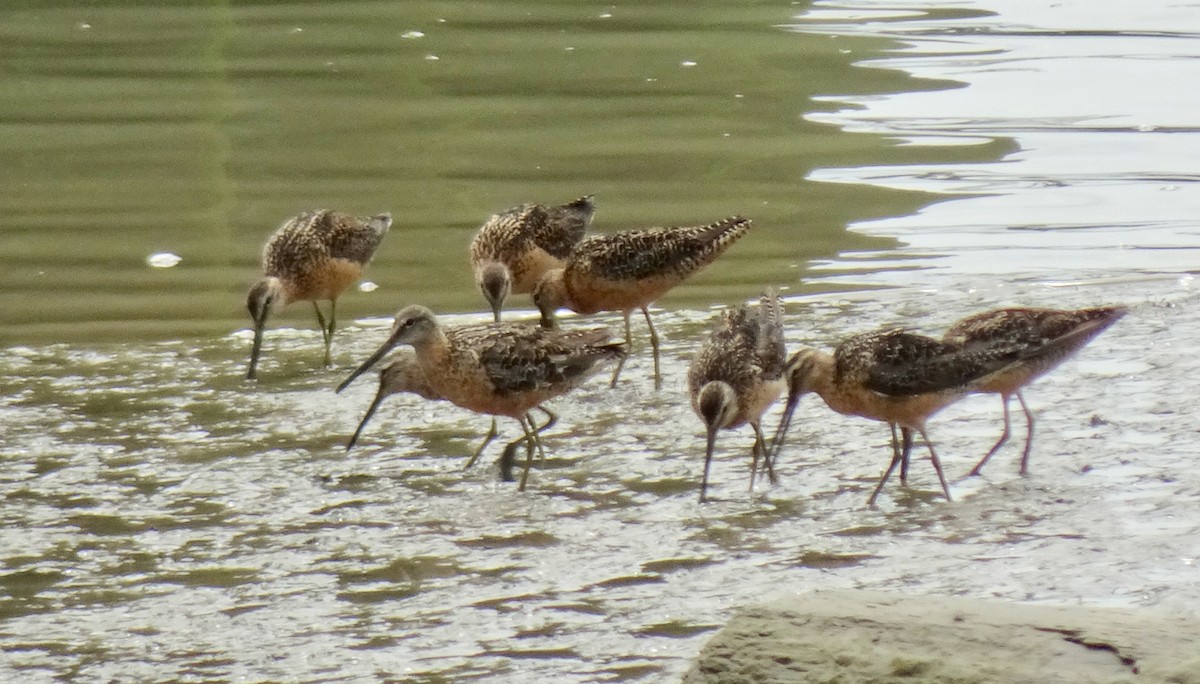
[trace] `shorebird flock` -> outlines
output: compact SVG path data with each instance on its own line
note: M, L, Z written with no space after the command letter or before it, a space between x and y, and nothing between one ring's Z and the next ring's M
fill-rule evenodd
M467 250L476 285L493 314L493 322L445 328L430 309L415 304L399 309L387 340L337 387L338 393L390 354L392 360L380 371L378 391L346 447L352 448L383 400L394 393L411 393L431 401L444 401L493 418L490 429L466 465L469 469L498 433L496 417L509 417L521 425L521 436L506 444L499 461L501 478L512 481L519 451L526 450L518 488L525 490L535 452L545 453L541 437L559 418L544 404L579 387L611 364L610 385L615 387L632 346L630 317L640 309L648 329L656 391L663 388L658 336L648 309L653 302L719 257L751 229L751 220L736 215L701 226L658 227L588 235L596 205L591 195L560 205L523 204L493 215L477 230ZM720 313L710 335L698 347L686 378L691 405L704 427L706 443L699 497L705 502L717 433L749 425L754 433L750 467L750 491L760 472L776 483L776 465L801 396L815 392L833 412L887 423L891 431L892 458L867 503L872 506L897 465L905 485L915 433L923 439L946 500L953 498L926 424L941 409L975 392L1001 395L1004 432L969 474L975 476L1011 436L1009 401L1015 395L1027 421L1019 473L1027 474L1035 421L1021 390L1068 358L1127 313L1123 305L1081 309L1003 308L967 316L937 338L894 327L854 335L838 342L831 352L806 347L787 354L782 304L774 290L766 290L757 303L730 307ZM296 301L312 301L324 342L323 366L330 366L338 298L358 280L393 222L389 214L361 217L319 209L286 220L266 242L262 254L263 278L250 290L247 301L254 332L247 379L257 378L266 320L273 310ZM617 340L606 327L563 327L555 314L565 308L582 315L611 310L624 314L624 337ZM503 305L511 296L530 294L540 316L537 321L502 321ZM768 410L786 391L786 402L777 429L768 441L761 425ZM318 303L330 301L328 321ZM534 410L544 413L544 423L535 422Z

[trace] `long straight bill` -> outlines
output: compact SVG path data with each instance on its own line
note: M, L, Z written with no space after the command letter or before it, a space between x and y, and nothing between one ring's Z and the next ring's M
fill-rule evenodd
M803 393L789 389L789 394L783 415L767 450L766 457L766 467L773 468L778 455L782 448L794 412Z
M369 369L381 359L394 347L396 343L393 338L390 338L344 381L337 387L336 392L341 392L358 377Z
M249 366L246 379L255 379L257 364L261 351L265 325L256 322Z
M372 418L382 401L387 395L383 383L381 382L379 390L359 424L356 430L346 445L346 450L349 451L356 443L369 420Z
M715 426L707 426L706 450L700 497L700 503L706 502L706 493L709 470L715 446L716 437L718 428Z

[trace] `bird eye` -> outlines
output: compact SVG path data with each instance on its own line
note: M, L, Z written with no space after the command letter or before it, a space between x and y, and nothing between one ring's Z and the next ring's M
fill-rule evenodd
M419 319L415 317L409 317L404 319L397 324L397 332L404 331L413 328Z

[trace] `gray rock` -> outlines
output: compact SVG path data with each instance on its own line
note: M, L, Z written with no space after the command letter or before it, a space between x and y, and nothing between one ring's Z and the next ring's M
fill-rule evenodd
M1200 684L1200 621L1158 614L1147 610L1022 604L999 601L860 591L820 591L743 609L705 647L684 680L685 684L756 684L809 682L827 684L949 683L1072 684Z

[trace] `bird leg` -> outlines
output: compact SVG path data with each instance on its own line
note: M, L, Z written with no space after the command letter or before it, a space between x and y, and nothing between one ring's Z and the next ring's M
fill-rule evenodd
M546 414L547 420L543 425L539 427L536 431L539 435L554 426L558 420L558 415L553 412L542 405L534 407Z
M470 469L475 463L486 447L497 435L497 422L494 416L491 421L490 427L483 441L474 452L464 467L464 470Z
M1004 420L1004 431L999 439L969 473L968 476L976 476L980 474L982 468L986 463L1001 447L1010 438L1010 424L1009 395L1002 395L1003 412ZM1032 424L1030 421L1029 440L1032 436ZM1029 442L1027 439L1026 458L1028 455L1028 448ZM1022 474L1023 474L1025 462L1023 458L1022 465ZM1025 407L1023 398L1020 403ZM1026 415L1029 416L1028 410L1026 408Z
M511 473L515 458L515 450L519 444L528 442L528 437L524 436L507 445L500 459L501 473L501 479L510 482L513 478ZM485 448L498 434L496 420L493 416L489 430L484 440L479 446L465 466L464 470L469 469L477 460ZM558 415L541 405L535 407L547 415L547 421L539 427L530 422L535 428L534 432L536 436L555 425L558 419ZM539 436L536 440L536 446L543 461L545 457Z
M759 438L756 432L755 440L752 446L752 461L750 469L750 476L749 491L753 492L756 476L758 469L758 461L760 452L759 447ZM764 468L769 464L769 458L766 458Z
M661 390L662 386L662 382L660 370L659 345L659 340L654 327L647 307L643 306L641 309L649 329L650 338L653 354L653 358L655 385L655 390Z
M901 458L900 467L900 480L902 485L907 485L907 476L910 463L910 458L914 440L912 430L908 428L901 428L902 443L900 447L900 454Z
M1034 417L1027 405L1019 389L1016 394L1027 420L1027 433L1026 442L1020 466L1019 475L1026 475L1028 471L1028 464L1031 448L1034 431ZM1004 406L1007 410L1007 399Z
M767 451L767 444L763 433L761 427L758 423L753 423L752 426L755 432L756 438L754 447L763 457L763 468L767 473L770 481L773 485L778 484L778 479L773 467L772 461ZM758 460L756 455L755 460Z
M918 430L925 441L930 454L931 461L937 474L944 493L948 501L952 501L952 499L943 471L940 461L933 447L933 443L928 437L924 429L922 428Z
M610 382L610 388L615 388L622 369L625 362L632 351L631 333L630 326L630 311L624 311L624 323L626 354L619 359Z
M890 464L871 495L868 500L868 506L873 508L877 497L894 470L901 460L901 456L899 451L894 451Z
M893 451L893 459L900 457L900 446L896 424L889 422L888 425L890 430L891 440L891 444ZM907 478L907 463L906 461L902 463L901 470L901 482L906 484Z
M539 460L545 461L545 454L540 439L540 434L549 429L557 423L558 415L541 405L534 407L546 414L547 420L543 425L535 429L535 433L538 438L538 444Z
M519 420L525 433L526 440L527 444L526 449L527 455L524 470L518 487L518 491L524 491L525 489L533 459L533 455L535 450L535 444L540 451L541 446L537 434L537 427L528 411Z
M323 363L324 367L329 367L332 365L331 360L331 345L334 322L336 300L331 300L331 317L329 323L327 324L317 301L313 300L313 304L323 337L324 345L324 356Z
M328 332L326 341L325 360L324 362L326 367L332 366L331 355L331 348L334 332L336 325L336 299L331 299L331 307Z
M888 468L880 480L880 484L875 486L875 491L871 493L871 498L866 499L866 504L875 509L875 501L898 464L903 463L907 464L908 456L912 450L912 427L900 427L900 434L905 439L900 449L895 449L895 427L892 427L892 463L888 463ZM934 443L930 442L928 434L923 430L919 430L921 436L929 450L930 461L934 462L934 468L937 472L937 479L942 482L942 491L946 493L946 500L950 500L950 489L946 484L946 475L942 474L942 463L937 457L937 453L934 449Z
M535 445L539 443L536 436L536 428L530 415L526 413L518 419L522 427L523 435L517 439L506 444L499 461L501 480L506 481L514 481L513 471L518 446L525 444L527 452L527 458L524 471L518 489L523 492L526 483ZM535 428L534 432L530 433L530 426ZM526 419L530 420L528 426L526 423Z
M322 312L316 300L311 300L317 317L324 342L328 343L328 327Z

